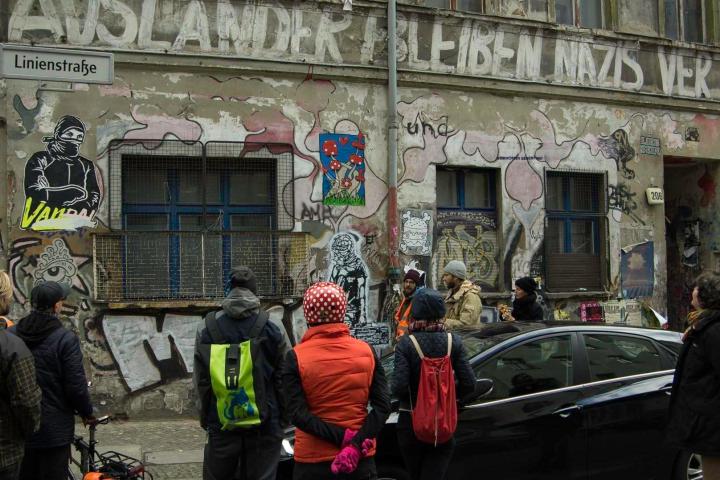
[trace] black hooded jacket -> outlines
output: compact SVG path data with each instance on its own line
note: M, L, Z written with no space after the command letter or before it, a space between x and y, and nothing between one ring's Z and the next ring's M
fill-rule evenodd
M720 310L704 310L685 338L683 347L677 362L670 403L670 412L667 432L669 442L678 447L698 454L717 457L720 453Z
M22 339L30 350L34 358L38 383L42 391L42 414L40 428L28 441L26 446L32 448L47 448L64 446L72 442L74 431L74 417L76 413L83 417L91 416L93 411L83 364L83 357L78 336L63 327L55 315L34 311L8 330Z
M270 413L269 422L261 427L261 432L280 436L285 414L280 394L282 390L281 375L285 356L291 348L286 334L272 321L268 321L259 335L268 339L262 343L263 362L261 366ZM247 288L233 288L222 304L222 310L216 313L218 328L229 342L238 343L247 340L260 310L260 300ZM203 320L197 331L194 360L193 380L199 399L199 412L201 426L208 431L221 432L221 425L218 416L215 396L212 389L209 368L210 362L201 346L213 343ZM234 431L242 432L241 428Z
M516 298L513 302L513 309L511 315L517 321L531 321L535 322L540 321L544 321L544 312L541 306L537 301L537 296L534 292L521 299Z

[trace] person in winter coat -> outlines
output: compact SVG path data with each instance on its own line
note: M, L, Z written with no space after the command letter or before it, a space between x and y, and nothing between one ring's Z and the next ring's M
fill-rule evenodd
M13 295L13 290L11 281L6 272L0 270L0 329L9 328L15 324L8 318L5 316L9 313Z
M17 480L24 451L25 441L40 427L41 402L42 394L37 382L33 356L22 341L16 336L4 330L0 329L0 393L0 450L0 480Z
M281 395L282 389L281 374L284 357L291 348L285 330L269 320L264 326L257 337L260 341L259 366L256 371L261 372L264 391L269 410L267 420L258 426L223 430L221 421L218 415L217 399L213 390L210 372L209 350L202 347L215 343L204 321L199 327L196 337L194 360L193 380L199 399L199 411L201 427L209 433L204 455L203 480L222 480L234 478L235 472L241 472L239 478L257 480L275 480L280 455L284 421L284 412ZM256 296L257 284L255 275L249 267L236 267L231 273L230 281L231 291L222 303L222 310L214 313L219 331L226 339L223 343L238 344L249 339L251 330L260 313L260 299ZM253 382L259 381L253 375Z
M703 473L705 480L720 480L720 273L707 273L699 276L692 294L692 304L699 313L683 336L683 346L677 362L671 394L667 432L668 439L671 444L682 449L702 456Z
M424 289L415 295L412 304L412 320L409 330L409 334L402 337L396 346L394 359L395 363L392 382L392 395L400 401L398 422L396 429L399 447L408 471L412 480L442 480L452 457L455 446L454 438L447 442L436 446L422 442L416 438L412 425L411 408L417 404L418 387L420 378L421 360L409 336L415 337L424 355L429 358L435 358L447 355L448 341L444 320L445 308L442 296L436 290ZM452 334L451 360L456 384L456 398L461 399L471 394L475 386L475 377L468 361L464 347L458 334Z
M40 429L32 435L26 444L19 479L24 480L66 480L71 447L75 426L75 414L79 415L85 423L94 421L93 408L90 398L79 339L75 334L63 327L58 316L69 293L69 287L56 281L39 282L31 291L32 312L9 330L23 340L33 354L38 383L42 391L42 415Z
M344 322L347 305L346 295L338 285L328 282L320 282L311 286L304 295L303 308L308 329L301 342L288 354L283 379L291 421L296 426L294 452L294 480L353 479L376 479L375 455L375 438L380 432L390 412L390 396L383 368L374 350L369 344L351 337L348 326Z
M448 263L443 271L442 280L444 284L449 290L445 300L445 304L447 311L444 324L446 329L451 330L463 327L475 327L480 325L480 319L482 311L482 303L479 295L481 290L467 279L467 272L465 264L461 261L453 260Z
M521 277L515 281L515 298L513 301L513 308L511 314L504 318L506 321L529 321L536 322L544 320L544 312L541 305L537 302L537 290L538 286L536 281L531 277Z
M406 334L409 324L411 318L410 314L412 298L421 284L421 276L418 271L411 269L406 272L403 281L403 293L401 302L395 312L394 316L396 332L396 341L402 336Z

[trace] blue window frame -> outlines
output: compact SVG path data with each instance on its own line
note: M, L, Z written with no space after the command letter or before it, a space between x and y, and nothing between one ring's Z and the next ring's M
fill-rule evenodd
M437 195L437 209L456 211L462 210L483 211L494 215L496 208L496 199L497 191L495 171L487 169L479 170L438 169L436 189Z
M553 172L547 172L545 200L546 218L545 241L546 283L549 290L563 291L586 290L600 290L604 284L605 268L603 257L606 250L606 234L607 206L605 180L604 174L580 172Z
M252 159L241 162L231 159L124 155L122 171L122 228L129 232L144 232L127 238L123 262L126 280L125 290L147 297L166 298L189 298L206 296L206 290L221 291L229 274L233 257L245 240L232 237L232 232L269 232L277 228L277 200L276 164L273 158ZM253 247L263 249L264 257L272 258L274 243L267 241L250 241ZM132 275L127 274L128 269L132 269ZM197 280L202 273L202 282Z

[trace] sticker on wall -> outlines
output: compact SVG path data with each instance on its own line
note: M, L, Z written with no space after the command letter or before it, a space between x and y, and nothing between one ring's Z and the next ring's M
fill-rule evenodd
M34 153L26 164L24 184L26 198L21 225L21 229L38 231L59 230L75 230L85 227L95 227L97 223L94 219L101 201L101 191L94 163L80 155L80 148L84 140L86 130L82 121L73 116L64 116L57 123L52 136L42 138L46 145L45 150Z
M626 247L621 250L621 261L620 268L622 293L624 298L629 299L652 296L654 281L654 242L647 242Z
M333 134L325 133L319 135L320 152L323 174L323 201L324 205L341 206L365 206L365 137L361 132L356 135L348 134Z
M602 307L599 302L593 301L589 301L585 302L580 302L580 315L581 321L586 322L603 322L603 311Z
M402 226L402 232L400 246L402 253L409 255L429 256L432 252L432 211L428 210L405 210L402 214L401 218Z

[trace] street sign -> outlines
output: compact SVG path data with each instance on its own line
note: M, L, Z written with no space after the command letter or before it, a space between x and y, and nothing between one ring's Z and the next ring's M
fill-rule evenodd
M4 78L81 83L112 84L114 76L114 62L112 53L56 48L46 48L21 45L0 44L0 78Z

